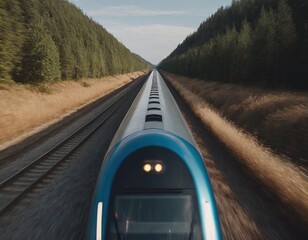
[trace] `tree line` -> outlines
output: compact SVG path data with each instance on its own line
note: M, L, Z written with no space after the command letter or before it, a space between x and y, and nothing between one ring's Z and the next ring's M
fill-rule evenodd
M240 0L232 2L231 6L225 8L221 7L217 12L200 25L197 31L188 37L165 59L159 64L160 68L174 73L216 81L258 85L269 87L278 87L308 89L308 1L304 0L255 0Z
M64 0L0 0L0 81L8 81L12 80L23 83L32 83L70 79L78 79L104 76L130 72L147 68L149 64L139 56L131 52L114 37L110 34L100 25L87 16L84 15L81 10L72 4Z

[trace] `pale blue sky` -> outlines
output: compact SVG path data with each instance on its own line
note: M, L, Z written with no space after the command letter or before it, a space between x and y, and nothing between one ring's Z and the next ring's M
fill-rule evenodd
M81 9L89 16L104 27L129 49L154 64L158 63L170 54L189 34L194 32L202 22L208 18L212 14L221 6L229 6L233 0L139 0L69 0Z

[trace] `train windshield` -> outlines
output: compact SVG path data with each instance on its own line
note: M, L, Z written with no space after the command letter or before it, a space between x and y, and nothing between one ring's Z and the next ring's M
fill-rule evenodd
M129 240L145 240L143 239L152 240L168 239L181 240L202 240L200 226L198 219L194 213L194 207L192 195L168 195L164 194L156 195L119 195L115 196L115 201L113 211L110 217L108 239Z

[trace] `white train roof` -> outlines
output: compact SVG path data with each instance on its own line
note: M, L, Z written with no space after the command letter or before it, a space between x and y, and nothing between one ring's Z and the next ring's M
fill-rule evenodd
M158 129L167 131L175 134L185 139L195 146L196 144L188 127L174 99L162 77L157 70L153 70L146 82L138 94L120 126L112 142L111 147L115 144L130 135L147 129Z

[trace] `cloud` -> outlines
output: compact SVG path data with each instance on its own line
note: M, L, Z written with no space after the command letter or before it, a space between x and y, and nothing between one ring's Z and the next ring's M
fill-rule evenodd
M95 10L90 10L86 12L88 16L95 17L101 17L105 16L112 17L143 17L164 16L182 16L190 14L188 13L190 12L182 11L171 11L152 9L148 9L133 5L124 5L120 6L115 6L107 7Z
M157 64L171 53L186 37L186 36L195 31L195 29L190 27L186 27L170 25L153 24L149 25L139 26L129 26L121 24L109 24L104 23L104 25L108 31L114 35L117 39L133 52L138 54L147 60L154 64Z

